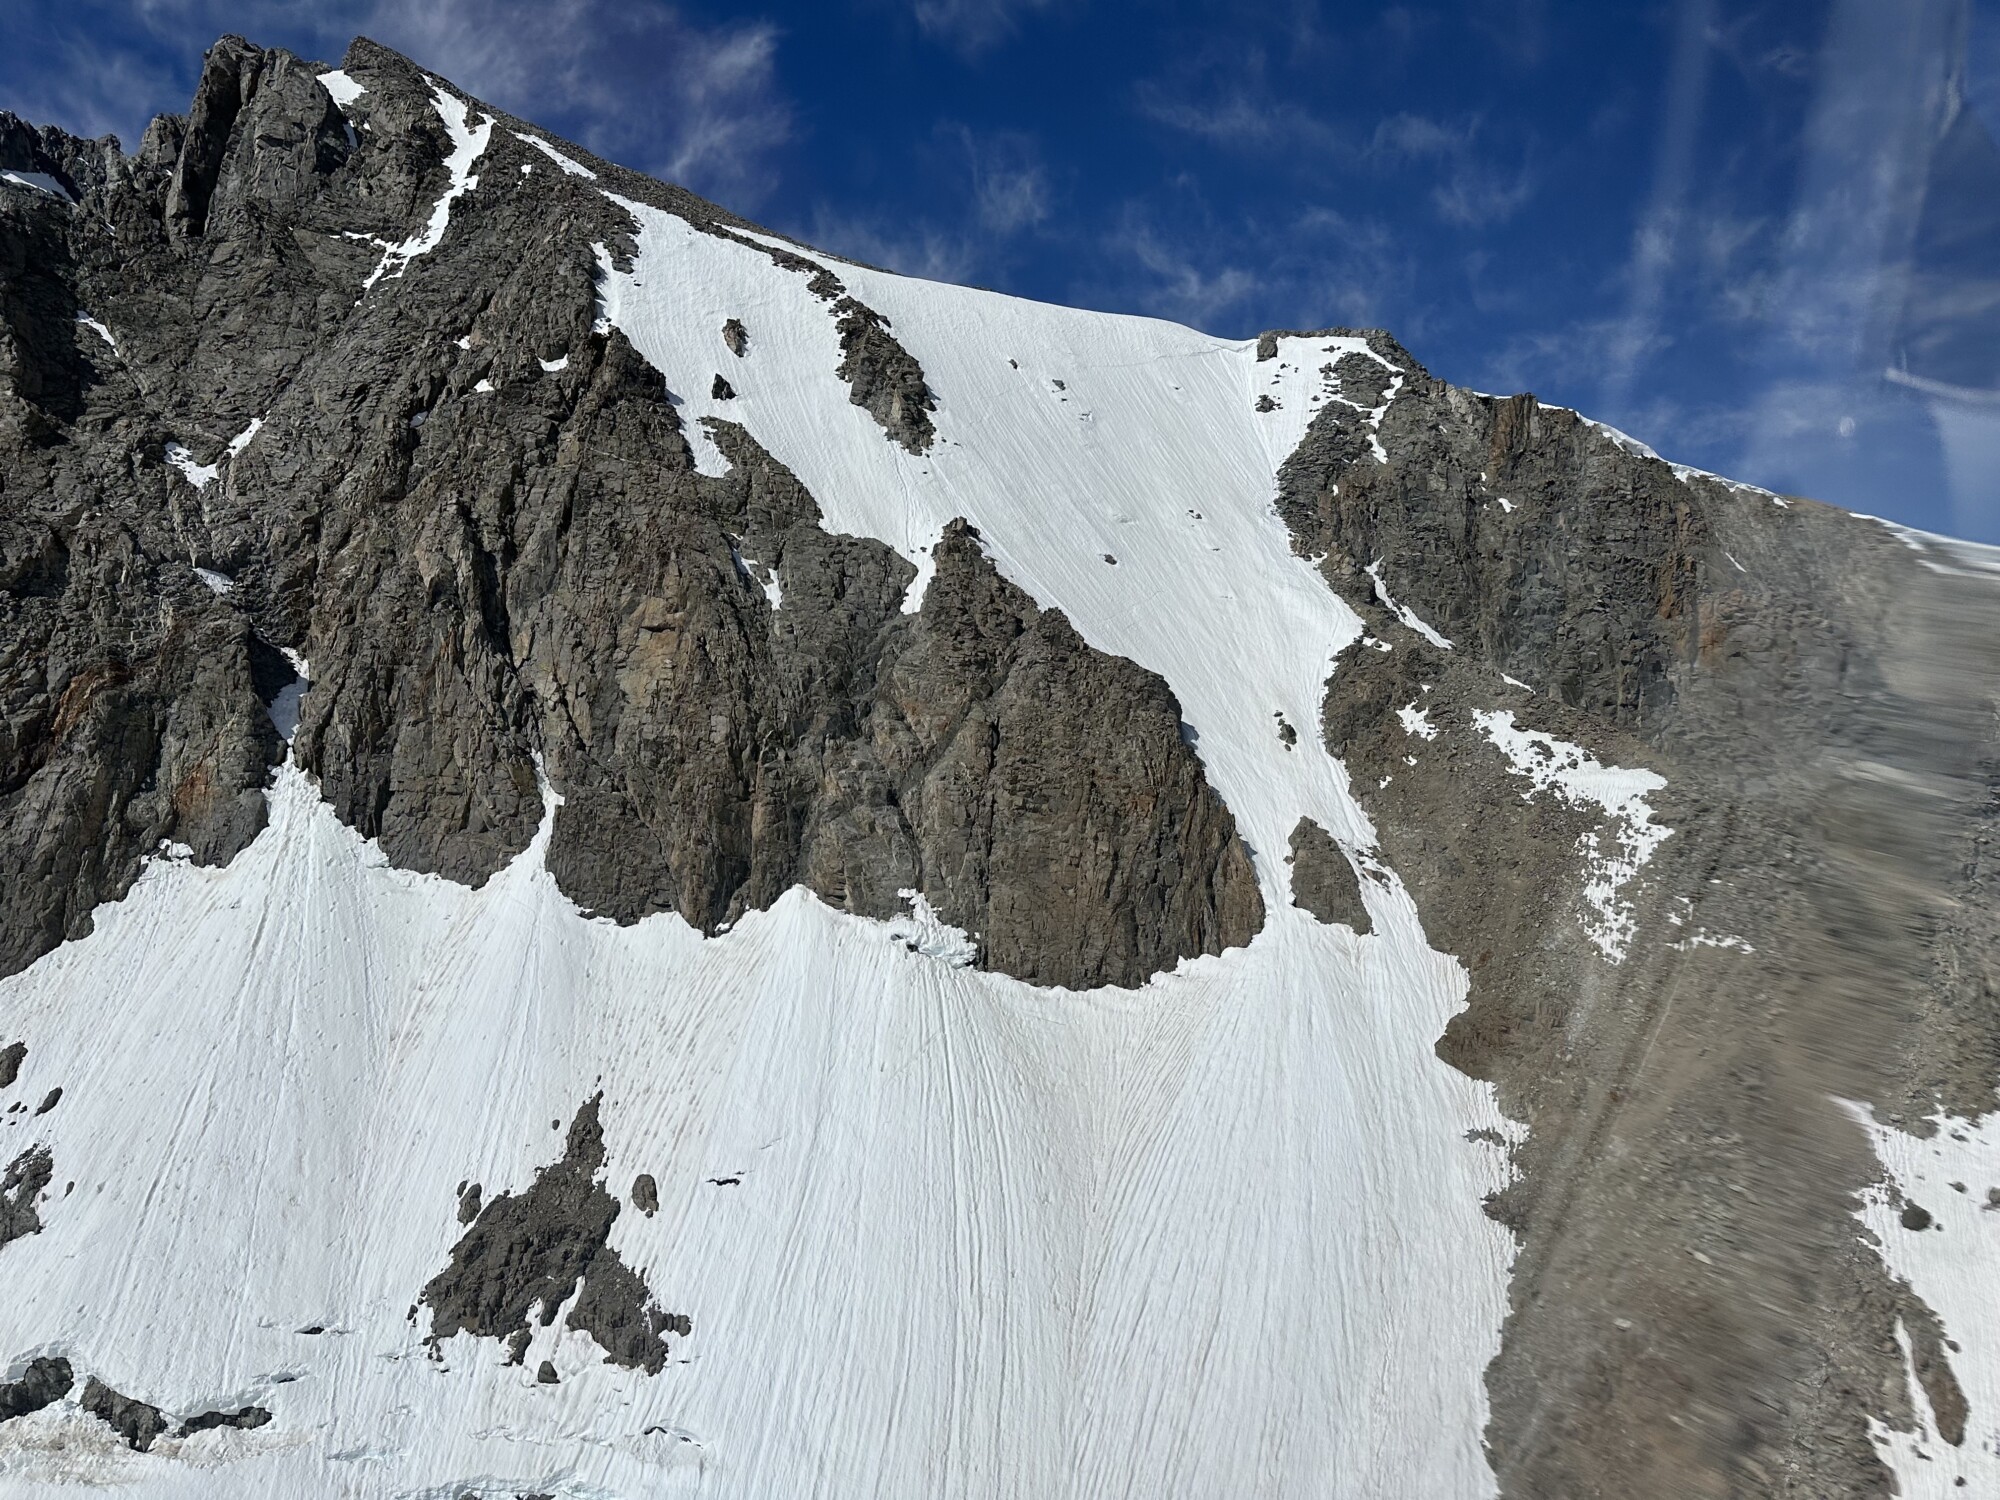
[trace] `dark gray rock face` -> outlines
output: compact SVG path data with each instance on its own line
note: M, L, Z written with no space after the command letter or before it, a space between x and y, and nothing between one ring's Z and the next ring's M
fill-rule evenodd
M843 357L838 374L852 386L851 401L870 410L887 434L912 453L927 452L935 435L929 414L936 407L917 362L892 338L887 319L848 295L835 303Z
M27 1048L25 1043L17 1041L0 1048L0 1089L11 1087L18 1077L21 1063L25 1060Z
M590 1333L613 1363L657 1374L668 1359L667 1335L687 1336L693 1329L687 1316L662 1311L640 1278L605 1244L620 1206L595 1178L605 1159L597 1097L582 1105L569 1129L565 1157L538 1173L532 1185L520 1195L502 1193L489 1200L453 1250L451 1264L423 1288L421 1303L430 1308L432 1347L461 1330L505 1341L516 1364L523 1358L538 1310L541 1326L550 1326L573 1292L578 1294L565 1326Z
M1388 463L1375 460L1355 410L1329 402L1282 476L1281 506L1297 543L1393 651L1351 648L1330 678L1321 727L1381 835L1380 855L1409 885L1432 942L1463 960L1472 992L1437 1048L1444 1060L1496 1085L1504 1109L1530 1126L1516 1183L1490 1205L1521 1243L1502 1354L1490 1370L1489 1448L1505 1495L1886 1495L1892 1487L1866 1432L1867 1415L1907 1425L1911 1413L1893 1328L1900 1318L1941 1434L1963 1433L1965 1407L1939 1323L1854 1232L1851 1196L1878 1175L1871 1152L1831 1099L1867 1100L1891 1120L1992 1109L2000 1017L1991 1004L2000 933L1991 886L1993 809L2000 804L2000 590L1966 570L1941 574L1874 524L1816 505L1675 473L1566 411L1461 392L1431 378L1390 339L1370 337L1406 378L1379 427ZM1639 933L1622 963L1607 963L1580 922L1584 835L1604 832L1598 811L1530 788L1472 717L1496 709L1618 765L1652 768L1668 783L1649 800L1671 834L1625 892ZM1440 650L1381 607L1369 569L1396 600L1453 643ZM1406 731L1397 710L1420 700L1437 738Z
M34 1146L24 1151L13 1160L0 1177L0 1249L17 1238L39 1232L41 1223L36 1203L53 1178L52 1154L47 1146Z
M0 857L0 972L14 971L87 925L163 842L186 844L198 863L227 861L263 827L262 785L285 749L265 707L290 674L278 647L312 664L293 749L339 815L401 865L479 884L525 847L543 813L535 755L563 795L548 863L575 900L622 921L669 909L710 932L802 881L848 910L887 917L910 888L983 939L982 963L1046 983L1123 985L1251 936L1262 910L1230 817L1177 739L1177 712L1159 679L1091 650L1053 616L1000 643L945 641L937 619L979 628L954 597L986 563L966 561L915 624L899 613L911 568L886 546L825 533L813 497L739 429L716 424L735 469L721 480L695 473L673 393L618 332L596 333L595 243L629 254L632 221L600 188L666 209L806 277L842 340L838 375L894 441L923 452L937 398L886 322L820 264L740 235L747 225L709 204L581 153L597 182L553 174L496 110L476 201L462 199L439 246L370 289L383 252L425 222L448 181L446 135L427 79L403 57L358 40L342 64L365 91L342 116L305 62L231 38L213 48L189 115L158 120L136 157L7 119L0 140L21 165L76 183L80 204L10 191L0 212ZM1100 693L1139 712L1145 742L1106 735ZM992 668L973 698L939 674L957 652ZM1000 733L991 767L1011 791L988 797L974 737ZM782 571L786 607L774 612L752 568ZM723 336L740 357L752 334L733 318Z
M1346 925L1360 936L1373 930L1354 869L1332 836L1311 818L1301 818L1290 838L1291 887L1294 904L1310 912L1323 923Z
M10 1382L0 1382L0 1423L41 1410L63 1398L74 1385L73 1371L69 1361L58 1357L39 1357L29 1362L20 1379Z
M201 1431L225 1427L252 1429L266 1425L272 1421L272 1414L267 1408L252 1405L229 1411L214 1410L201 1413L186 1420L176 1431L175 1436L184 1438Z
M149 1451L154 1441L168 1430L170 1423L159 1408L119 1393L93 1375L87 1380L81 1402L83 1410L97 1417L116 1430L130 1449L141 1452Z

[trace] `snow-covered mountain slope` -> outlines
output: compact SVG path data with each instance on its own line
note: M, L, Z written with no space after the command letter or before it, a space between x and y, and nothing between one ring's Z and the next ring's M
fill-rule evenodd
M129 1453L110 1428L63 1403L0 1427L0 1490L29 1495L60 1481L130 1484L157 1495L652 1494L1149 1495L1487 1493L1480 1374L1498 1342L1508 1246L1479 1203L1503 1182L1503 1151L1466 1135L1501 1128L1486 1091L1429 1055L1463 981L1424 941L1402 893L1382 893L1367 940L1289 909L1248 949L1194 961L1141 992L1046 992L917 952L895 927L833 912L800 890L711 940L669 913L628 928L580 916L541 868L542 840L479 891L397 871L331 816L303 772L277 775L270 827L224 870L161 860L97 927L0 991L10 1029L34 1038L17 1090L64 1092L48 1115L7 1117L7 1137L46 1143L57 1169L38 1232L10 1245L8 1335L17 1357L61 1353L77 1371L176 1415L261 1404L274 1420ZM459 1185L516 1192L558 1155L572 1115L601 1092L616 1251L694 1326L657 1377L611 1366L587 1334L539 1328L522 1366L468 1333L426 1349L426 1310L405 1316L459 1238ZM643 1172L658 1183L658 1213L639 1213L627 1186Z
M135 156L0 121L0 165L62 188L0 200L12 261L0 527L0 968L0 1496L106 1484L149 1496L1334 1496L1768 1493L1853 1494L1979 1473L1999 1411L1970 1284L1999 1257L1971 1181L1944 1253L1895 1245L1924 1165L1851 1109L1980 1111L1995 1020L1967 1000L1996 945L1972 815L1989 795L1997 609L1976 570L1939 575L1869 522L1677 469L1568 411L1451 388L1385 335L1341 330L1235 339L902 278L820 254L550 139L364 41L334 71L229 39L212 51L191 116L159 121Z

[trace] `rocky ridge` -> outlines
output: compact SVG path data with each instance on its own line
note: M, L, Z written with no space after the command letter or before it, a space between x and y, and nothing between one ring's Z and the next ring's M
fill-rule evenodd
M2000 700L2000 591L1843 512L1669 466L1621 435L1526 395L1497 400L1448 386L1379 334L1375 346L1407 375L1378 432L1388 461L1374 460L1355 408L1331 403L1281 473L1281 505L1296 543L1395 650L1350 649L1329 681L1322 728L1382 833L1381 855L1416 892L1428 934L1467 965L1470 1003L1438 1042L1442 1059L1497 1086L1506 1112L1529 1125L1516 1183L1492 1205L1521 1241L1507 1342L1492 1371L1490 1447L1503 1492L1850 1495L1891 1493L1893 1482L1858 1415L1913 1422L1897 1326L1912 1340L1917 1377L1947 1443L1963 1441L1965 1404L1938 1321L1852 1228L1851 1205L1880 1169L1839 1102L1869 1100L1891 1121L1985 1114L2000 1075L1987 843L2000 792L1994 707ZM1601 811L1536 785L1492 732L1496 712L1665 780L1651 807L1670 830L1631 889L1634 927L1657 935L1608 963L1578 893Z
M352 298L355 285L397 263L400 230L449 189L449 93L395 53L358 41L343 66L360 91L342 114L309 64L229 38L212 50L189 116L158 120L137 156L8 120L0 130L8 158L72 186L75 206L7 194L9 387L0 416L7 500L0 543L6 719L0 730L1 973L88 929L90 910L123 892L148 853L179 843L201 864L226 861L262 827L262 782L286 749L265 710L302 656L313 675L294 749L344 818L403 865L478 884L525 847L542 813L535 757L566 797L548 862L582 906L627 921L668 909L711 931L802 881L845 910L890 917L914 891L982 942L982 961L1041 983L1134 985L1183 957L1247 942L1262 918L1251 868L1157 677L1098 653L997 580L974 546L955 540L919 615L899 613L910 567L881 544L826 534L813 498L740 429L712 423L734 467L720 480L696 472L671 390L597 314L595 246L630 246L630 222L605 194L549 167L523 123L480 105L483 174L543 172L544 189L497 197L477 236L447 234L392 297ZM893 441L921 450L935 399L887 324L821 268L771 249L776 264L809 271L841 327L840 377ZM750 245L744 223L679 191L587 157L592 180ZM783 569L792 609L779 612L749 562ZM1099 699L1132 708L1114 745L1095 714Z

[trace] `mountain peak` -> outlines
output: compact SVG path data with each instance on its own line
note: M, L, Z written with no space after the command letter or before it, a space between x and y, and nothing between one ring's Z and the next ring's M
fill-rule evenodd
M0 1250L12 1287L0 1437L24 1475L225 1494L654 1493L692 1476L717 1493L1706 1494L1781 1472L1815 1495L1876 1493L1919 1460L1982 1480L1995 1345L1953 1255L1978 1232L2000 1022L1981 998L1996 937L1984 891L2000 609L1987 555L1678 466L1573 410L1453 387L1382 329L1273 330L1249 341L894 275L796 242L517 120L363 37L334 69L224 36L185 115L159 117L133 155L0 117L0 1059Z

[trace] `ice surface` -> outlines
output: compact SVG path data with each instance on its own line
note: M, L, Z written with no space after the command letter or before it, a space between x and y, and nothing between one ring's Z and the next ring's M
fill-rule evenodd
M671 915L625 928L579 915L542 868L549 818L524 856L477 891L388 867L289 765L278 772L268 829L227 868L156 862L85 938L0 985L0 1012L33 1043L19 1088L66 1088L58 1111L0 1125L8 1142L45 1141L75 1194L44 1204L44 1231L9 1245L11 1348L63 1344L79 1371L176 1411L244 1394L277 1414L261 1438L200 1463L96 1445L50 1452L44 1431L0 1428L0 1477L29 1493L58 1477L142 1481L146 1496L456 1495L488 1475L483 1492L754 1497L801 1493L1071 1496L1241 1493L1375 1495L1491 1493L1479 1445L1482 1366L1497 1336L1507 1244L1477 1205L1505 1180L1500 1152L1462 1139L1493 1116L1480 1091L1424 1055L1463 985L1455 966L1424 951L1404 897L1383 904L1390 935L1362 942L1281 914L1250 950L1185 965L1144 992L1051 993L959 965L964 944L927 913L879 924L834 913L798 889L707 942ZM606 1365L583 1334L549 1341L562 1384L547 1388L466 1334L429 1361L405 1310L456 1240L456 1182L520 1189L561 1148L549 1126L601 1087L613 1192L645 1171L659 1182L660 1213L619 1215L612 1244L696 1330L658 1379ZM106 1016L142 1045L106 1046Z
M1655 821L1645 796L1666 786L1664 778L1651 771L1602 765L1583 748L1541 732L1517 727L1512 710L1474 712L1476 725L1533 784L1534 791L1553 789L1574 805L1594 804L1618 824L1609 845L1597 831L1585 834L1579 843L1592 870L1584 898L1594 914L1584 922L1586 933L1610 962L1621 963L1636 929L1636 915L1619 894L1673 830Z
M437 201L423 230L400 244L383 246L383 258L364 284L364 292L382 280L400 278L414 260L437 248L447 230L452 202L478 186L478 177L471 172L489 142L493 121L489 115L476 128L470 124L468 105L433 80L429 80L434 106L444 122L454 147L444 162L450 174L450 184Z
M596 181L595 172L581 165L545 141L535 136L515 131L516 138L548 157L566 174Z
M208 484L217 478L220 468L219 464L200 465L189 450L179 443L171 442L165 445L164 456L167 463L181 473L186 480L198 490L205 489Z
M1884 1168L1886 1182L1864 1194L1858 1214L1883 1262L1934 1311L1951 1341L1945 1356L1966 1398L1968 1413L1963 1444L1943 1442L1925 1392L1916 1381L1908 1338L1899 1328L1918 1429L1907 1433L1871 1422L1878 1449L1896 1475L1900 1494L1924 1500L1958 1500L1964 1496L2000 1495L2000 1305L1993 1293L2000 1280L2000 1111L1974 1120L1938 1115L1930 1122L1935 1132L1927 1139L1878 1121L1863 1107L1849 1105L1848 1110L1867 1133ZM1929 1218L1928 1228L1911 1229L1901 1221L1904 1205L1919 1206Z

